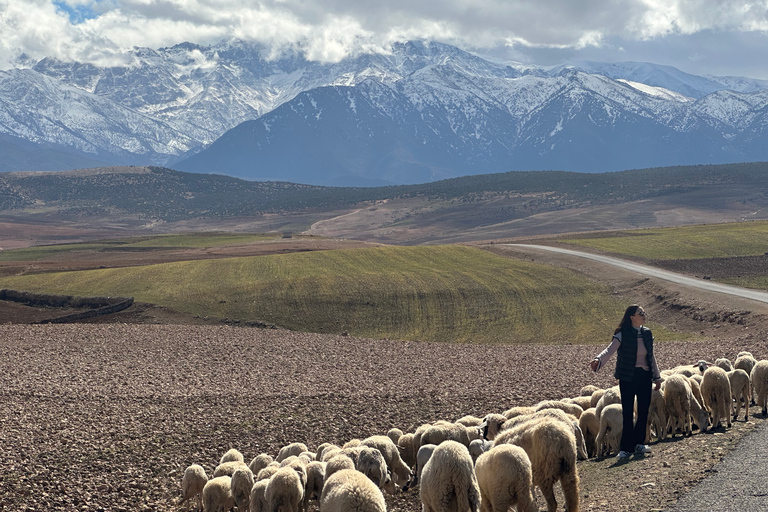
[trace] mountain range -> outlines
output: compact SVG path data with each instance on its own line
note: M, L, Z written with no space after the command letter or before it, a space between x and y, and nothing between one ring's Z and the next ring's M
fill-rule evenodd
M275 56L261 46L238 40L205 47L187 43L160 49L134 48L123 65L109 67L47 59L0 73L0 171L73 169L109 165L162 165L183 171L222 174L253 180L273 180L322 185L362 186L419 183L466 175L523 170L613 171L633 168L768 160L768 81L739 77L698 77L670 67L644 63L585 63L545 68L491 60L439 42L416 41L394 44L388 54L363 54L332 64L309 61L291 49Z

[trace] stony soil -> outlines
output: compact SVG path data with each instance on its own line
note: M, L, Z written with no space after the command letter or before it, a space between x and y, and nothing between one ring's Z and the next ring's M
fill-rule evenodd
M423 422L499 412L511 406L576 395L584 384L613 385L610 372L591 373L586 366L599 346L485 346L398 342L226 326L112 324L0 325L0 510L176 511L183 468L197 462L210 474L223 453L234 446L249 459L263 452L275 455L281 446L298 440L313 448L323 442L345 443L348 439L383 433L395 426L410 432ZM582 510L661 510L702 478L743 434L766 418L758 415L727 429L653 444L654 454L622 465L609 458L579 462ZM739 350L751 350L759 359L768 357L764 334L751 329L725 339L710 339L705 343L664 343L658 349L660 364L669 367L701 358L734 357ZM386 498L389 510L419 511L417 490Z

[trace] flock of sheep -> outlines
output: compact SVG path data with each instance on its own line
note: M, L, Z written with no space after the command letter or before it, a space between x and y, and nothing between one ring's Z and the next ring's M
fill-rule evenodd
M532 489L539 487L550 512L557 511L554 487L560 481L567 511L579 512L579 480L576 461L618 452L622 426L622 413L618 386L607 389L585 386L578 397L543 402L531 407L514 407L501 414L489 414L483 418L468 415L453 422L442 421L422 425L410 434L393 427L387 434L352 440L341 446L324 443L311 452L302 442L283 446L275 457L262 453L246 464L243 455L234 448L223 455L210 480L201 465L188 466L182 480L182 505L196 499L198 509L206 512L227 511L237 506L238 512L306 512L311 500L319 501L319 512L386 512L383 491L392 494L418 486L423 512L454 511L507 512L513 505L518 512L538 511ZM662 371L662 390L653 390L646 441L680 433L691 435L694 425L702 431L725 424L729 427L739 415L742 403L748 419L750 401L755 395L764 415L768 415L768 360L757 361L749 352L741 352L733 364L727 359L717 359L714 364L703 361Z

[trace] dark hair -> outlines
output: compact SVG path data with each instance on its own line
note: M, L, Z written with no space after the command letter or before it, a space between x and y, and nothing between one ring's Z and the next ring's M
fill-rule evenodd
M620 332L624 328L631 327L632 325L631 317L635 315L640 308L640 305L634 304L629 306L626 310L622 319L618 326L614 332L615 335Z

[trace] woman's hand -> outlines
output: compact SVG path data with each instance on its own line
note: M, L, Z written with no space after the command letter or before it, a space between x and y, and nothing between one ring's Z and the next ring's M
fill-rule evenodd
M657 380L655 381L654 382L654 389L656 390L660 390L662 381L661 380Z
M600 364L599 360L595 359L593 359L589 364L589 365L593 372L596 372L598 369Z

